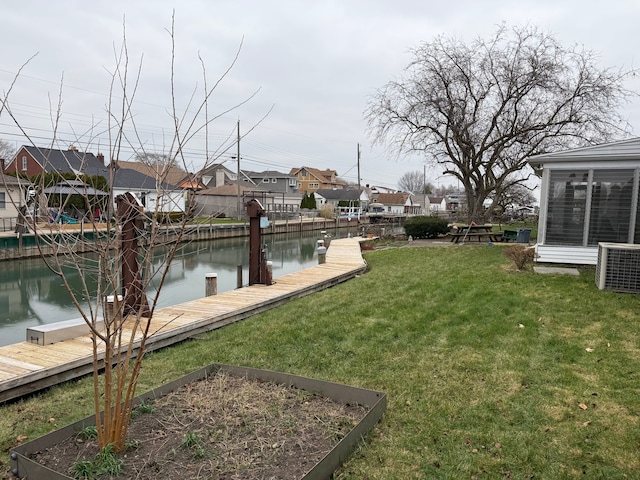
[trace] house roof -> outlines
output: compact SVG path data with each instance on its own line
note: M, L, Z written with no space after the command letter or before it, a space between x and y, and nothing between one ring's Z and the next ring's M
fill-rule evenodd
M23 185L27 186L31 183L27 180L18 178L12 175L7 175L1 172L0 173L0 186L9 185Z
M543 154L533 156L529 158L528 163L534 166L537 166L548 163L574 161L589 161L600 160L604 161L623 160L640 160L640 138L637 137L629 139L597 145L578 148Z
M211 175L213 175L216 171L221 170L225 171L228 175L234 175L235 177L236 172L233 171L227 167L220 163L215 163L217 164L213 164L206 168L200 171L200 175L206 176Z
M154 179L159 178L163 178L166 183L181 188L201 188L200 183L195 180L194 175L187 172L176 166L169 167L165 172L165 165L159 164L149 164L141 162L133 162L118 160L117 165L119 169L123 169L134 170L150 177Z
M76 173L81 173L92 176L97 175L106 176L107 170L103 162L91 152L83 152L76 149L62 150L29 146L23 146L19 151L23 148L49 173L57 172Z
M376 201L377 203L381 203L385 205L405 205L412 194L404 192L406 193L382 193L378 194Z
M252 178L262 178L266 177L275 178L294 178L295 176L291 174L287 173L283 173L278 171L273 170L269 170L260 172L244 170L242 172L248 176Z
M131 169L123 168L114 169L113 187L118 189L133 190L154 190L158 187L156 179L138 171ZM168 183L162 183L159 188L170 190L178 189L175 186Z
M342 201L360 200L361 190L345 189L320 189L315 192L315 194L321 196L327 200Z
M337 177L337 171L329 169L322 170L310 167L301 167L299 168L292 168L289 174L295 176L303 169L323 183L328 183L340 185L345 185L347 183Z

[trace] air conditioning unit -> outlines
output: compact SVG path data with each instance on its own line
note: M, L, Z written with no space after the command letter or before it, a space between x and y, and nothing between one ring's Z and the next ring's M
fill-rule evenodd
M606 243L599 243L596 270L596 284L600 290L611 290L619 292L640 293L640 245L636 244Z

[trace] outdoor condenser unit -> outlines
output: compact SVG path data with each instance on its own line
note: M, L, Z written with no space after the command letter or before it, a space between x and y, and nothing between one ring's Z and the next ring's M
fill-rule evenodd
M621 292L640 293L640 245L634 244L608 243L599 243L597 264L596 267L596 284L600 290L611 290Z

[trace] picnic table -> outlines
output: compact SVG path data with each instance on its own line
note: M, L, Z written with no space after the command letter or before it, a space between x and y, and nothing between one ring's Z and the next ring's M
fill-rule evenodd
M452 242L456 244L467 239L475 239L480 242L486 239L487 241L496 242L501 240L502 232L493 232L493 225L473 225L465 225L454 227L449 233Z

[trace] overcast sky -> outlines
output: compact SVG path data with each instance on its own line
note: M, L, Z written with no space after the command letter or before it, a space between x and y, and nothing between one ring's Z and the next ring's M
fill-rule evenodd
M371 143L363 116L370 95L400 73L409 61L408 50L443 33L471 41L475 36L489 37L503 21L512 26L535 25L555 35L565 46L582 45L601 54L601 67L625 68L638 67L640 1L549 0L490 1L464 0L449 2L423 0L351 1L184 0L176 3L165 1L65 1L4 0L0 22L3 38L0 48L0 85L5 93L19 68L33 55L38 54L25 66L9 99L13 113L38 146L49 146L53 136L50 115L63 78L62 116L57 135L59 149L72 144L95 153L107 153L106 115L111 77L115 67L114 47L121 45L125 24L130 66L130 85L142 56L141 75L133 109L140 139L150 151L165 152L171 127L170 110L171 15L175 7L175 67L176 103L182 112L195 89L203 87L202 58L209 88L227 70L242 42L237 63L219 86L209 105L209 114L219 114L259 92L249 101L209 126L209 153L235 133L238 120L242 135L254 125L255 129L241 142L242 169L259 171L271 169L287 172L293 167L333 168L346 180L357 182L357 144L361 149L361 183L396 188L399 176L408 171L423 171L423 158L400 158ZM19 146L28 142L5 113L0 118L0 138ZM203 135L196 135L186 150L195 167L204 163L206 147ZM640 101L636 101L625 109L636 135L640 127ZM428 166L427 177L432 183L451 184L453 179L439 178L439 170ZM234 171L235 146L219 158ZM118 157L131 161L133 150L125 147ZM634 79L625 86L640 91L640 80Z

